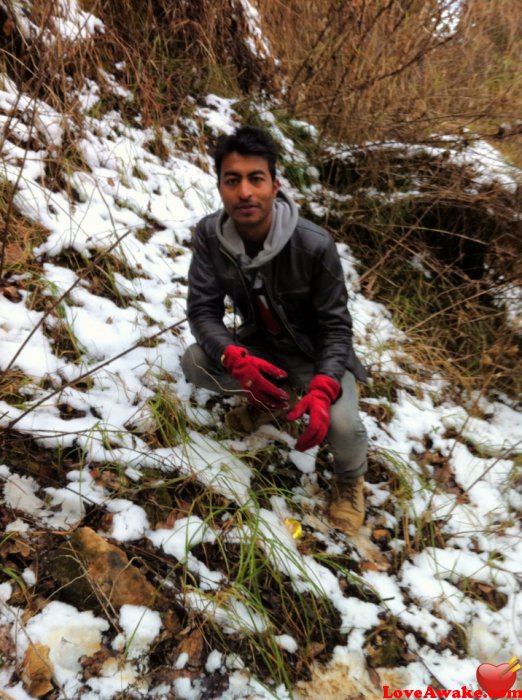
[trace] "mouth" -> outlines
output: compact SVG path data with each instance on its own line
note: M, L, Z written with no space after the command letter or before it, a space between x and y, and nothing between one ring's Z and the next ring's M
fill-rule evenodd
M235 208L237 212L238 211L242 213L251 213L255 211L258 207L257 205L253 204L249 204L247 205L239 205Z

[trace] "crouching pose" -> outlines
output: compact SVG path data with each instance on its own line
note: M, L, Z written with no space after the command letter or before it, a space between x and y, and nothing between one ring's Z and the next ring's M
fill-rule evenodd
M367 466L367 436L358 412L356 378L365 382L366 374L352 347L352 322L347 307L347 294L340 261L334 242L327 232L310 221L299 217L295 203L281 191L276 175L277 146L267 131L251 126L242 126L231 135L220 137L215 154L215 165L223 208L201 220L197 226L189 275L188 320L197 343L187 349L182 359L182 367L187 379L194 384L223 394L242 393L254 404L268 412L284 413L289 420L296 420L308 413L308 424L297 440L296 449L305 451L327 440L333 456L334 474L329 515L335 524L349 534L355 533L364 522L364 476ZM231 300L234 311L242 320L241 327L229 329L224 325L225 297ZM284 387L290 387L303 396L289 412L289 395Z

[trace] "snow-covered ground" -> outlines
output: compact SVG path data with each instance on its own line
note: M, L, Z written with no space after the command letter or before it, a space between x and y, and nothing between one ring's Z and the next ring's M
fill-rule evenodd
M195 515L176 521L172 528L152 529L144 509L132 501L116 497L93 478L90 464L117 464L132 483L139 483L145 469L190 476L241 507L255 511L249 488L254 474L242 455L274 445L274 461L290 462L302 477L294 504L275 498L259 512L257 533L228 529L228 538L255 537L296 589L329 597L340 616L345 643L336 648L335 660L366 697L383 697L369 676L362 648L366 633L379 626L382 611L398 616L412 631L405 639L414 660L397 669L380 669L381 681L392 688L427 688L436 678L443 688L477 687L475 672L480 663L501 663L522 652L522 564L521 493L515 489L522 451L522 417L508 402L480 400L473 413L445 398L443 376L415 382L404 370L405 338L394 326L386 309L360 294L354 258L346 245L339 246L349 290L357 350L365 363L394 378L397 397L366 399L361 408L374 455L408 484L410 497L398 502L394 513L380 508L389 496L385 482L368 484L369 520L393 531L406 519L412 539L419 523L436 522L446 544L435 542L405 559L397 573L368 569L362 577L385 603L366 602L345 593L335 575L313 557L301 553L285 522L289 518L308 524L297 504L313 499L315 451L303 455L292 449L296 439L269 426L244 439L220 440L213 430L222 417L206 407L207 394L186 384L178 360L192 339L185 317L186 279L190 258L191 229L200 217L220 206L210 158L204 153L180 153L175 146L178 129L230 132L237 122L232 101L211 94L192 121L161 134L170 155L162 160L147 147L158 133L123 123L117 111L94 117L87 113L97 100L95 85L86 86L78 95L84 104L83 127L77 146L89 169L72 173L68 180L75 197L46 187L45 162L60 149L66 117L22 94L8 78L0 75L1 177L16 187L15 206L26 217L40 223L49 233L34 252L42 266L38 285L42 297L59 301L61 322L68 327L81 361L56 352L51 337L58 318L33 307L34 270L18 277L19 299L0 295L0 369L15 368L26 374L23 407L0 401L0 423L54 449L76 446L84 452L84 467L68 472L66 488L41 487L36 477L21 473L9 462L0 465L0 503L13 516L5 531L25 533L38 529L71 530L82 522L87 504L97 504L113 515L107 536L119 544L145 538L165 555L185 564L200 585L184 591L183 605L215 618L225 631L263 633L268 622L236 599L220 606L217 594L226 574L210 569L190 551L201 542L213 542L223 535ZM12 636L20 662L30 642L48 646L60 698L109 699L124 691L130 697L201 698L199 681L180 677L172 687L146 685L147 653L163 627L158 611L126 604L119 612L119 632L103 617L55 600L27 620L22 607L10 603L14 585L6 575L0 585L0 628ZM161 385L181 400L193 427L184 443L171 447L151 446L145 435L155 419L149 403ZM269 691L235 661L215 650L207 657L206 670L226 669L231 681L222 698L290 697L283 687ZM70 249L92 261L109 254L123 264L112 280L120 304L95 292L88 281L64 263ZM104 667L103 674L84 680L79 659L94 652L102 644L125 652L123 664ZM429 436L432 450L447 459L457 488L452 492L437 486L433 464L420 469L416 456ZM100 21L82 13L70 2L61 30L78 35L104 31ZM466 589L465 582L477 582L505 594L506 604L496 611ZM8 698L29 699L9 663L0 668L0 687ZM455 627L462 631L468 652L463 659L441 644ZM482 178L491 177L511 188L510 169L491 168L481 159L475 162ZM283 185L298 201L319 202L323 193L317 182L306 192L295 192L283 177ZM386 406L391 420L382 425L370 410L372 403ZM305 156L286 138L286 153L302 164ZM296 644L290 635L280 635L280 646L292 654ZM27 568L22 577L29 588L36 583L37 572ZM327 546L342 550L344 538L326 536ZM63 404L78 412L74 419L63 415ZM272 114L263 111L268 129L274 126ZM73 387L88 372L91 382ZM391 549L405 546L403 540L391 541ZM140 340L157 337L157 341L141 346ZM126 94L113 82L121 100Z

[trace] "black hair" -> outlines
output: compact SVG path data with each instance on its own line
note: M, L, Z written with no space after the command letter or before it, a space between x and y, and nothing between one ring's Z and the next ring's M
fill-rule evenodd
M233 134L227 135L223 135L218 138L214 156L215 167L218 178L220 180L221 167L223 159L231 153L235 152L243 156L254 155L260 156L267 160L269 172L273 180L276 178L276 163L279 152L278 146L270 134L265 130L259 127L249 125L245 125L237 128Z

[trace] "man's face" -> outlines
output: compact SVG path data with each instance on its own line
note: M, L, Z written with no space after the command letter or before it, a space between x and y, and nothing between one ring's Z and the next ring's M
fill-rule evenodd
M272 220L272 205L279 188L279 182L271 177L266 159L261 156L253 155L243 156L233 151L225 157L222 162L218 188L225 210L234 222L238 232L244 240L262 242L268 233Z

